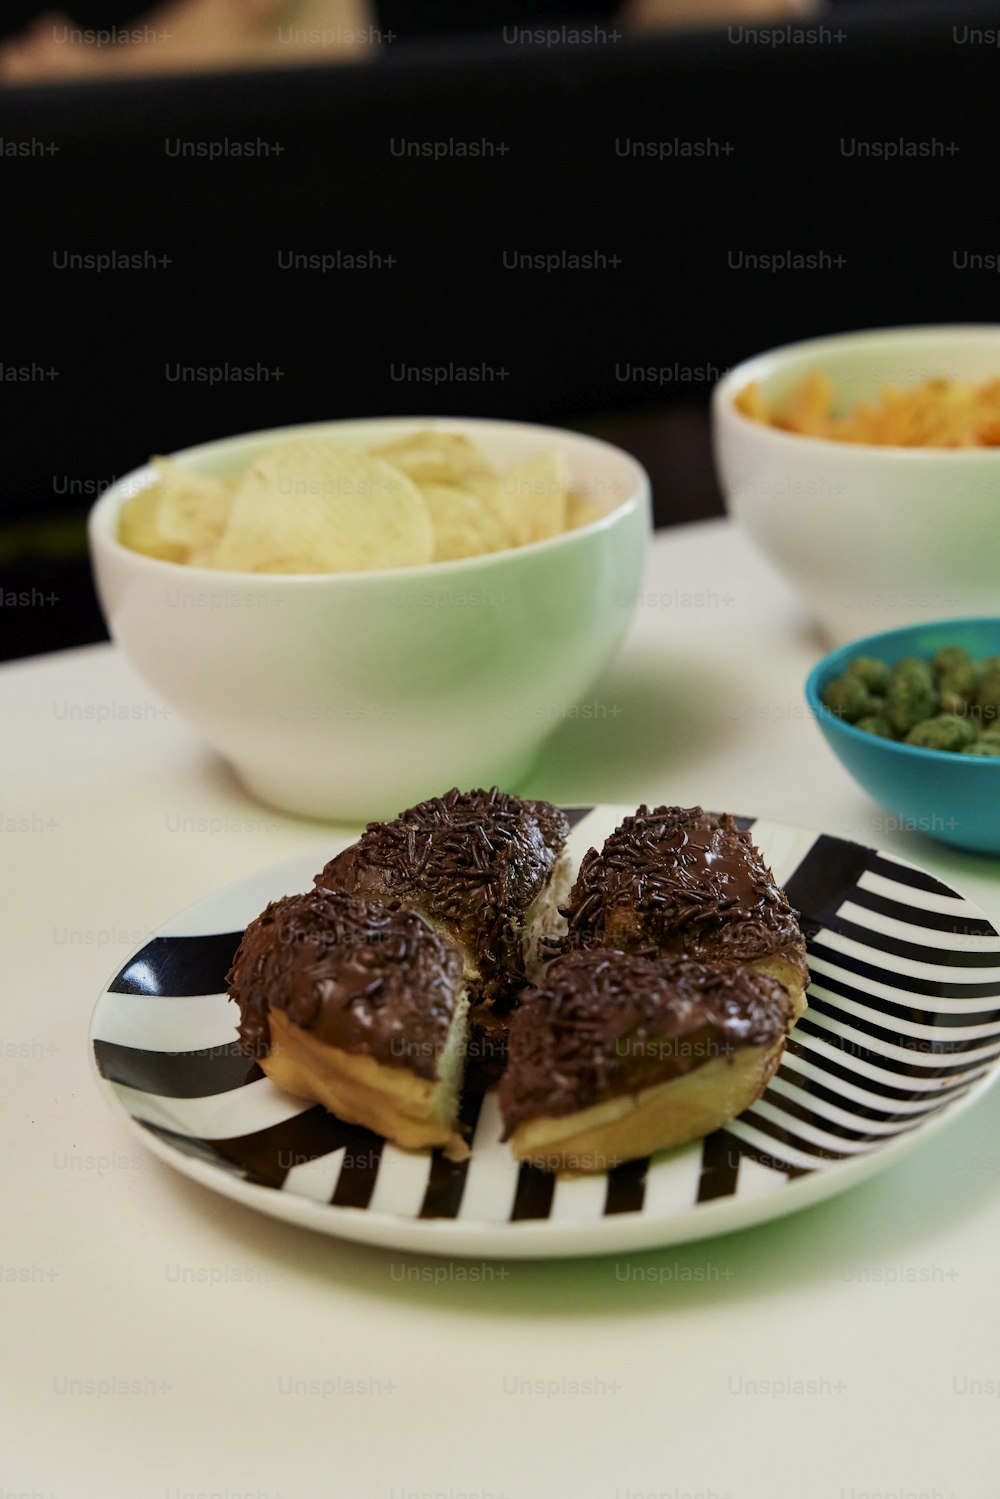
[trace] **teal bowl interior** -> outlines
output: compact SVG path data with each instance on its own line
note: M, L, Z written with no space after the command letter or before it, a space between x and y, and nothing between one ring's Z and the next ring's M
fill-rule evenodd
M915 747L870 735L837 717L821 702L824 689L858 655L872 656L893 665L906 656L929 657L944 646L963 645L975 659L1000 654L1000 618L978 618L910 626L859 639L828 654L814 668L806 681L806 699L830 747L857 782L907 829L921 832L946 844L985 854L1000 855L1000 758L976 757Z

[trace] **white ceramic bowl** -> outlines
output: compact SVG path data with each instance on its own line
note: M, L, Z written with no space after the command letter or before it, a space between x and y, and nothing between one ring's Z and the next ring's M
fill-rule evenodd
M715 459L730 513L801 594L836 644L903 625L938 619L1000 614L1000 449L932 450L849 444L786 433L752 421L735 410L732 399L751 379L759 382L767 404L782 400L808 371L820 369L828 375L844 408L875 397L882 385L908 386L935 375L975 383L1000 376L1000 325L959 325L865 331L799 342L758 355L733 368L714 388L712 410Z
M259 452L291 435L327 436L364 446L430 427L466 433L499 468L554 446L564 450L575 485L605 510L603 517L573 532L525 547L467 560L400 569L337 575L266 575L208 570L152 559L123 547L115 537L122 502L155 478L148 467L123 477L98 500L90 514L89 537L98 591L111 634L151 687L233 765L247 789L268 803L296 813L350 821L384 817L451 786L499 785L516 790L545 738L591 685L625 634L639 585L650 522L649 478L637 461L607 443L567 431L507 421L395 418L302 425L224 439L173 455L182 465L211 474L239 473Z

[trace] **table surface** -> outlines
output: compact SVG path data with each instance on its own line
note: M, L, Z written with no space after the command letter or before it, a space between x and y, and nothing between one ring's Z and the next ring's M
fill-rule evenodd
M113 646L101 645L11 664L1 669L5 953L9 978L0 1051L5 1181L2 1241L4 1336L0 1492L58 1499L304 1499L332 1495L363 1499L529 1499L568 1494L599 1499L997 1499L992 1466L999 1380L995 1246L1000 1233L1000 1089L898 1165L829 1202L755 1229L638 1256L470 1265L355 1246L270 1219L212 1193L149 1156L103 1102L88 1061L88 1019L108 976L170 913L246 872L299 853L322 857L332 829L251 803L231 775L145 687ZM551 738L525 792L563 803L689 801L813 827L883 847L939 873L1000 923L1000 862L963 855L894 826L834 761L803 705L802 682L824 642L796 597L725 521L709 521L658 534L630 640L590 696L591 716L566 719Z

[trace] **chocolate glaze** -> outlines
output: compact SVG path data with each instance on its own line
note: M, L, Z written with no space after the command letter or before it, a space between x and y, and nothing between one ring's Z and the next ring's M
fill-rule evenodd
M601 851L587 851L569 900L567 947L612 947L635 951L651 950L685 952L692 957L752 961L783 950L805 967L805 951L796 916L746 831L740 829L727 813L715 818L698 807L641 807L610 836Z
M370 823L359 841L329 862L316 879L318 887L370 893L390 905L417 909L448 932L463 949L479 977L475 987L481 1001L503 1004L510 989L524 978L523 947L525 913L546 884L568 836L569 824L561 811L545 802L523 800L494 788L460 793L457 789L413 807L389 823Z
M509 1062L498 1092L507 1138L525 1119L566 1116L604 1101L673 1080L741 1047L772 1047L789 1027L794 1010L787 990L776 981L740 964L705 964L677 955L655 957L603 949L571 952L554 961L546 971L544 986L533 991L512 1017L508 1044Z
M226 978L230 997L240 1005L239 1044L245 1055L266 1056L270 1043L269 1010L283 1010L290 1021L322 1042L434 1081L463 986L461 954L416 912L391 910L381 903L341 893L316 890L274 901L247 928Z

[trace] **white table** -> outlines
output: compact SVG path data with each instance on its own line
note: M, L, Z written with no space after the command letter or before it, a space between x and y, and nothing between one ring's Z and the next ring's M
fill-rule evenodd
M828 1203L754 1230L636 1257L481 1265L481 1280L459 1279L448 1264L341 1243L258 1215L193 1183L147 1155L102 1102L88 1064L87 1025L96 996L129 951L174 910L257 866L327 848L331 829L250 803L232 777L149 692L110 645L11 664L1 671L6 992L0 1053L4 1156L0 1499L183 1499L187 1496L383 1499L423 1496L753 1499L996 1499L1000 1205L1000 1089L895 1168ZM830 755L803 705L802 680L824 644L790 591L723 521L659 534L634 630L620 658L592 694L593 714L561 723L526 791L561 802L701 802L873 842L938 872L1000 921L1000 861L978 860L892 828ZM551 1381L553 1393L522 1393L532 1380ZM760 1394L762 1381L784 1382L787 1393Z

